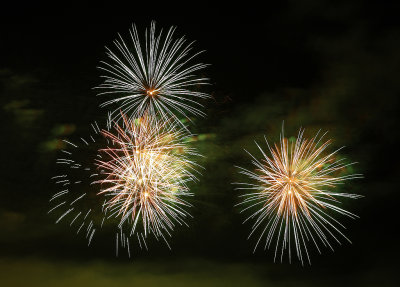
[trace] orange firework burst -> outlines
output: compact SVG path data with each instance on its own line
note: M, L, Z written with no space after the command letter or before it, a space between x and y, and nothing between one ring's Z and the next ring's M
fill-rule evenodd
M310 140L302 138L304 130L300 130L297 138L294 142L284 138L282 133L279 145L269 146L266 140L270 156L257 144L264 158L260 161L250 154L253 159L252 163L257 167L254 172L240 167L240 173L245 174L257 182L256 184L240 183L243 189L254 190L251 193L244 195L244 199L240 204L249 205L242 211L258 207L246 220L256 218L250 236L257 230L262 230L254 250L255 251L261 240L265 236L265 249L269 248L272 242L276 242L275 249L275 259L280 245L281 250L281 259L286 249L291 260L291 243L294 242L296 254L303 264L303 258L302 251L306 252L308 262L310 262L309 254L307 248L307 243L312 242L320 252L319 242L326 246L332 247L328 240L329 236L340 243L336 233L348 240L338 228L343 227L330 213L335 212L353 218L357 216L337 206L339 197L352 198L359 198L359 195L338 192L333 191L337 185L347 180L362 177L358 174L342 175L343 171L351 164L345 164L342 159L338 159L336 155L338 150L325 154L326 149L330 145L331 139L322 143L323 136L318 138L318 134Z
M105 178L94 183L100 183L102 187L99 193L105 195L107 199L103 206L109 217L119 217L119 228L127 231L128 237L136 234L140 242L145 240L149 234L153 234L157 237L162 237L167 243L164 233L170 234L174 227L175 223L185 224L185 219L188 215L184 208L190 205L182 197L192 195L186 183L197 179L194 175L196 164L188 158L187 154L196 155L195 151L184 144L185 131L167 122L160 123L153 117L145 116L136 120L128 118L122 114L123 126L115 125L115 134L109 131L104 130L103 135L114 143L111 147L100 150L101 160L97 160L97 165Z

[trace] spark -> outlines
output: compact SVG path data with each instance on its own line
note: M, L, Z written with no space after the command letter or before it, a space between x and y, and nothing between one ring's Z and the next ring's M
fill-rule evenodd
M116 52L106 47L109 61L102 61L99 68L105 72L104 81L98 88L105 90L98 95L110 95L114 97L102 103L102 107L113 105L117 107L111 112L112 122L120 118L120 110L125 114L129 114L131 118L141 118L144 114L157 115L163 119L172 118L179 122L176 113L190 120L189 115L204 116L204 112L200 110L202 106L197 100L208 98L208 94L196 91L197 87L208 83L208 79L196 75L198 71L203 69L208 65L200 63L193 64L192 60L202 52L191 54L193 42L188 44L184 37L174 39L175 28L171 27L164 36L162 29L157 35L154 21L152 22L149 32L146 28L144 41L139 37L135 24L130 31L130 38L127 43L119 34L119 39L114 41Z
M88 136L84 138L80 136L78 142L84 143L79 145L70 141L62 140L67 144L65 148L69 150L61 150L62 154L62 158L58 158L56 161L62 169L64 173L51 177L58 190L49 200L53 206L48 213L58 213L58 218L55 223L67 221L72 228L77 228L77 234L82 228L86 228L87 234L88 244L90 244L94 236L94 231L105 216L101 210L103 198L95 196L97 192L91 185L92 181L96 180L99 175L90 171L96 168L92 159L97 153L97 146L107 145L103 135L99 131L97 122L91 125L91 130ZM74 183L66 189L64 185Z
M271 244L275 243L274 259L275 261L280 248L280 260L282 261L284 252L288 252L290 262L291 261L293 244L298 258L303 265L305 252L307 260L311 265L309 253L307 246L310 242L320 253L320 244L333 249L328 239L332 238L340 244L340 237L350 242L340 229L345 227L332 216L336 213L353 218L357 216L339 207L339 198L359 198L359 195L335 191L338 185L350 179L360 178L361 174L353 174L343 175L343 173L350 164L344 163L344 159L339 159L337 153L340 149L326 154L327 147L331 144L331 140L323 141L325 134L319 137L319 133L309 140L303 137L304 130L300 129L296 141L290 141L281 134L279 143L271 147L265 138L268 149L264 150L256 143L263 156L260 161L249 153L256 168L252 171L239 167L240 173L249 177L254 183L236 183L242 186L237 189L251 190L246 194L242 195L243 201L238 205L245 206L241 212L256 209L245 221L254 220L249 238L258 231L260 235L254 248L254 252L264 237L265 241L264 249L270 249Z

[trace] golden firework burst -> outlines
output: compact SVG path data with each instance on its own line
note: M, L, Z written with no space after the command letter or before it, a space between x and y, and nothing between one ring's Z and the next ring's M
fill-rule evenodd
M176 223L185 225L185 218L189 215L184 208L191 205L183 198L191 195L187 183L196 179L195 175L197 164L188 158L188 155L197 155L195 151L184 144L185 130L177 127L167 121L161 123L151 116L146 116L135 120L122 115L123 125L115 124L113 133L104 129L102 134L114 144L110 147L100 150L101 160L97 160L98 169L102 171L104 179L95 182L102 184L100 193L108 198L104 204L105 211L111 217L119 217L119 229L126 228L128 237L135 234L144 241L149 234L161 237L167 242L164 233L170 234Z
M268 149L265 151L256 143L264 158L259 160L250 154L257 169L252 171L239 167L241 173L249 177L257 183L241 183L239 189L253 190L250 193L243 195L244 199L240 204L246 206L243 211L255 208L257 209L246 220L255 219L250 236L260 229L261 233L254 249L255 251L262 238L266 237L265 242L265 249L270 248L271 243L275 241L275 260L279 246L281 250L281 262L284 251L288 251L290 261L292 250L292 242L294 242L295 253L303 264L303 251L306 252L308 262L310 262L307 246L310 241L320 252L319 242L333 249L329 241L329 237L339 242L337 234L349 241L339 229L344 226L332 217L332 213L338 213L355 219L355 215L339 207L339 198L358 198L358 195L336 191L337 186L347 180L361 177L360 173L344 175L346 169L351 164L345 164L343 159L339 159L337 155L338 150L329 153L325 153L332 140L323 141L324 135L307 139L303 137L304 130L300 130L297 139L290 141L281 134L280 143L271 147L266 140Z

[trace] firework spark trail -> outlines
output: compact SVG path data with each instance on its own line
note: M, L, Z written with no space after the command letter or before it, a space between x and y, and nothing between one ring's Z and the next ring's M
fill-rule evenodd
M331 143L331 139L322 143L324 135L318 138L318 133L310 140L303 138L304 130L300 130L296 141L290 142L281 134L279 145L270 146L265 138L268 148L266 152L256 143L263 156L262 160L257 159L249 153L252 158L252 162L256 167L255 172L239 167L240 173L249 177L254 183L235 183L243 186L238 188L253 191L241 197L245 198L238 204L246 207L241 212L253 209L256 210L244 221L255 220L249 238L259 229L260 234L254 249L254 252L265 236L264 249L269 249L274 241L275 243L274 260L276 260L279 246L281 250L281 262L285 249L288 253L291 262L293 240L296 254L300 261L304 263L303 252L306 253L307 261L311 264L307 245L310 241L320 253L320 243L326 247L333 248L328 239L332 238L340 244L339 236L350 241L339 229L345 227L330 214L336 213L353 218L357 216L339 207L339 198L359 198L359 195L338 192L334 191L335 187L350 179L361 178L360 174L341 175L343 169L352 164L345 164L343 159L336 159L337 152L341 149L326 154L326 150Z
M208 98L208 94L193 90L198 86L208 84L208 79L195 75L208 65L202 63L192 64L192 60L202 52L191 54L193 42L187 44L185 38L173 39L175 28L171 27L164 36L163 31L156 35L155 22L151 22L150 30L146 30L144 44L140 39L135 24L130 31L130 42L125 42L121 36L115 41L116 53L107 48L108 61L101 62L100 69L107 73L103 77L105 82L98 87L105 90L98 95L109 94L115 97L105 102L100 106L118 105L111 113L112 121L119 119L121 111L133 118L140 118L145 114L160 117L164 120L170 118L180 122L175 112L190 120L188 115L204 116L204 113L199 109L203 106L197 100Z
M65 149L61 150L63 154L62 158L57 158L56 163L62 166L63 174L51 177L57 187L60 187L61 191L56 192L49 200L54 206L50 209L48 213L59 213L56 224L62 221L70 221L69 225L77 228L77 233L86 228L86 236L89 246L96 230L97 223L95 219L97 215L103 216L100 209L101 205L97 206L91 201L102 200L95 197L93 191L89 189L90 183L98 174L94 173L96 166L93 164L81 162L81 158L76 154L80 152L87 152L92 149L97 150L92 144L100 144L101 140L105 141L101 144L106 144L107 142L101 134L97 122L92 127L91 133L88 138L80 138L79 143L75 143L65 140L63 141L66 145ZM97 211L96 216L91 215ZM86 203L85 199L90 201Z
M182 197L192 196L186 183L197 180L196 176L198 164L188 159L187 155L198 155L193 149L188 147L183 143L186 136L185 130L177 128L174 123L165 122L161 123L151 116L145 116L139 120L135 120L122 115L123 127L115 123L114 127L115 133L105 130L101 133L115 145L111 147L99 150L103 158L96 160L98 169L103 170L102 174L104 178L93 183L101 184L101 190L99 194L104 195L107 199L103 206L108 213L108 218L114 217L119 218L120 238L121 244L125 245L124 237L128 238L136 234L140 235L144 243L149 234L153 234L156 238L161 237L167 243L164 233L170 236L175 224L185 224L185 218L189 215L185 209L191 205Z

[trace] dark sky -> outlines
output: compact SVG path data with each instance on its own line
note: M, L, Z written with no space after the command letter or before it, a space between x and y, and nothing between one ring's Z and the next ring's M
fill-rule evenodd
M398 131L400 60L400 32L398 7L387 1L311 1L275 1L262 7L249 2L220 4L211 1L159 4L145 1L81 3L46 4L39 1L28 3L18 2L2 4L0 11L0 81L1 149L0 252L0 286L119 286L133 284L184 286L323 286L394 286L399 257L397 232L398 178ZM65 224L54 224L55 218L47 215L49 196L55 192L49 178L54 175L58 139L63 138L78 138L87 133L91 121L104 119L104 111L99 108L100 100L92 88L101 83L96 65L105 58L105 45L110 46L118 32L125 36L133 22L142 31L153 21L160 27L177 26L177 35L186 35L187 40L195 40L195 49L206 50L199 59L212 65L204 72L213 84L205 89L214 96L206 104L207 119L196 119L192 130L199 134L213 135L197 143L197 148L207 157L200 163L206 167L199 183L193 187L193 219L189 221L190 228L178 228L173 235L171 252L162 244L153 241L149 252L140 252L132 259L114 257L113 243L100 239L90 247ZM239 179L234 165L251 167L243 148L256 152L253 139L260 140L264 134L273 141L278 139L283 120L288 136L295 135L301 126L311 133L323 129L334 139L334 147L346 146L342 154L356 163L355 172L364 173L364 179L352 181L346 191L362 194L365 198L345 203L347 208L361 217L355 221L344 219L347 234L354 244L336 245L334 254L327 249L320 255L312 251L312 266L302 266L297 262L273 263L273 255L260 251L252 254L253 241L246 239L251 225L242 225L243 216L232 206L238 202L238 193L230 183Z

